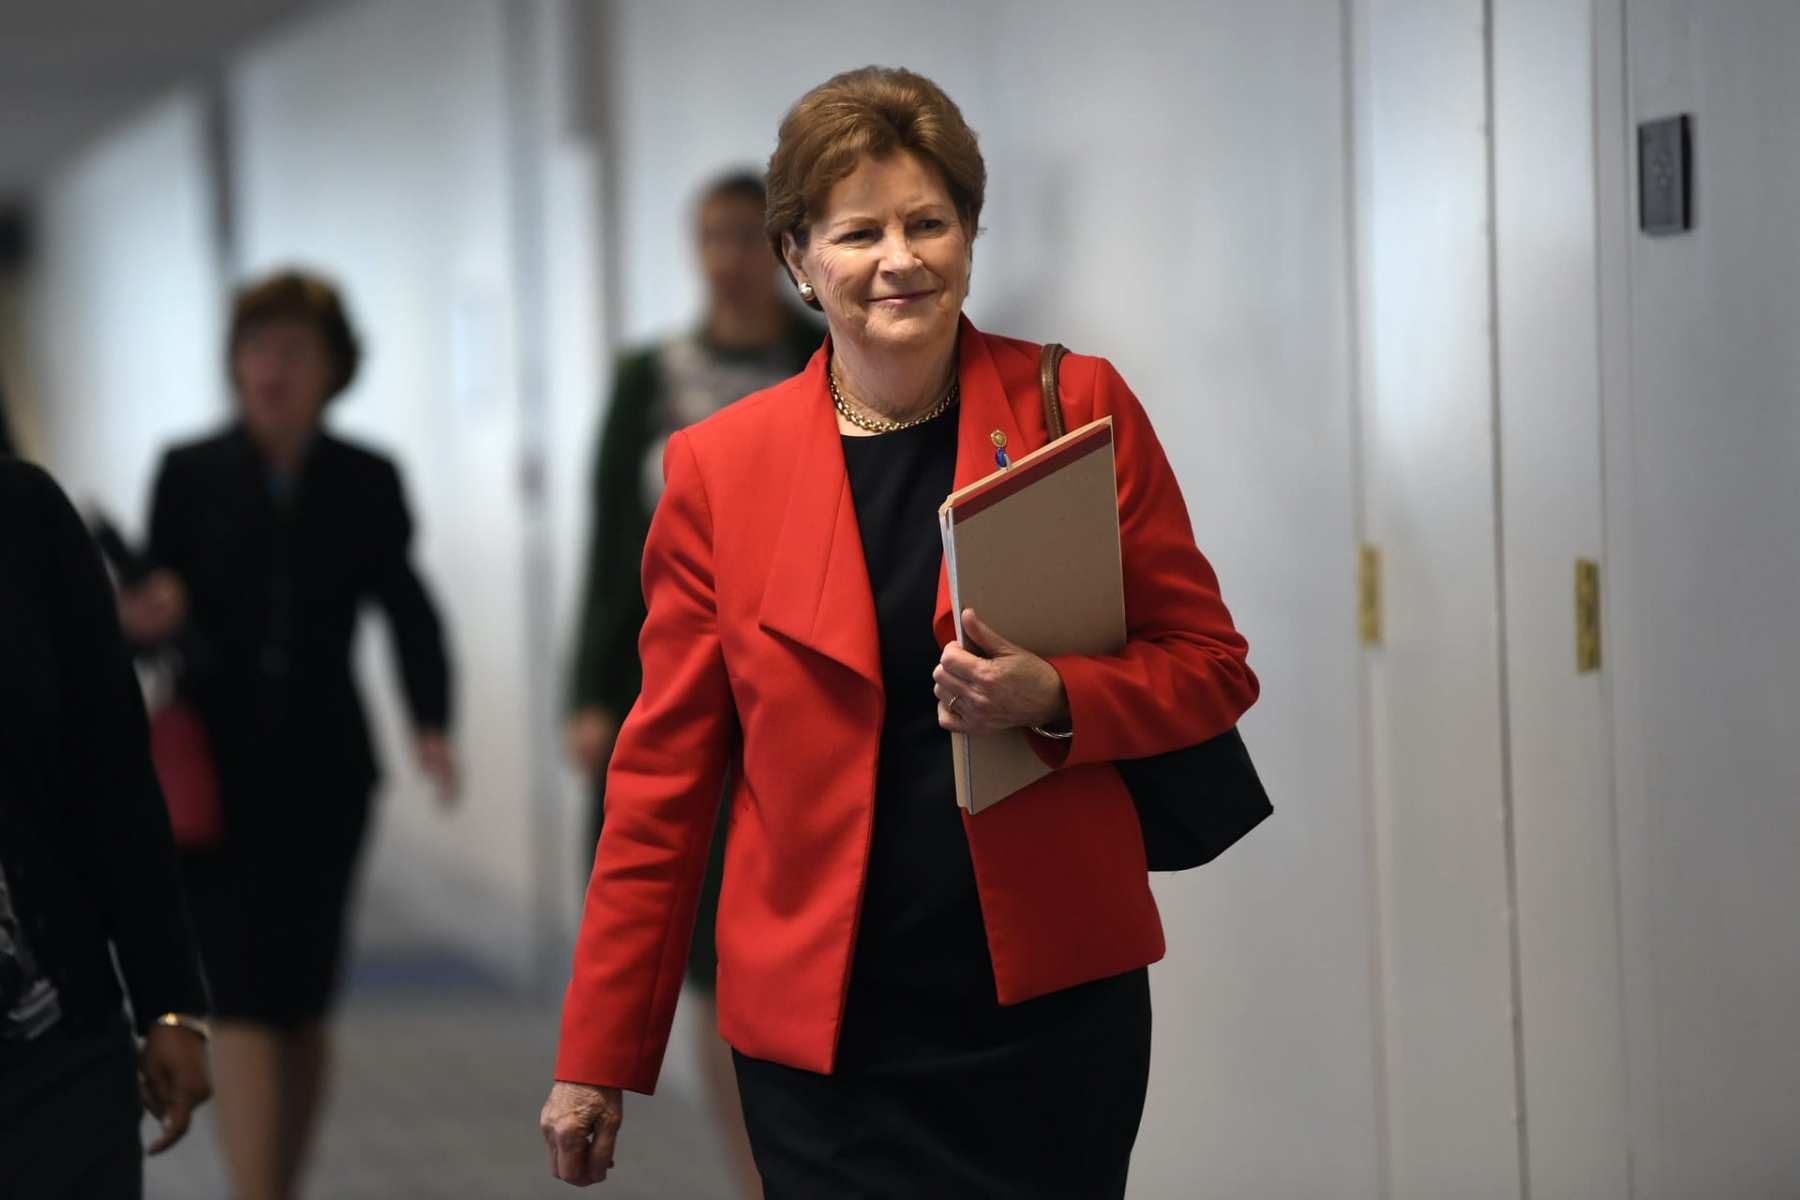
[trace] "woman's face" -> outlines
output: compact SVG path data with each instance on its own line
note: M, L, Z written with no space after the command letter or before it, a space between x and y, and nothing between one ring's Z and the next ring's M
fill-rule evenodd
M909 152L901 151L880 160L867 159L831 190L822 212L812 221L804 248L790 236L783 241L796 280L813 284L835 341L851 340L871 350L904 350L953 339L968 288L971 262L971 231L965 230L939 173Z
M287 446L309 435L318 425L333 382L333 361L320 333L305 321L276 319L252 327L240 338L232 357L232 371L243 419L254 441L264 446Z

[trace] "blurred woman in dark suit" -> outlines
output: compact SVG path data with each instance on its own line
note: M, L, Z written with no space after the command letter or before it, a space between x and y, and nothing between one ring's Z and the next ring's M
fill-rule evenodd
M240 418L221 433L168 452L155 485L149 547L153 573L121 596L123 623L140 646L178 639L186 659L183 694L202 719L216 764L223 826L218 847L185 856L184 875L219 1016L216 1068L225 1151L239 1196L292 1196L317 1112L328 1058L325 1020L340 972L346 909L378 770L350 662L360 607L374 600L389 616L415 731L418 762L447 801L454 793L456 770L449 740L449 670L440 621L408 555L412 529L398 473L389 460L332 436L320 424L326 407L355 377L359 349L337 293L318 278L286 272L250 286L237 296L228 340L228 362Z

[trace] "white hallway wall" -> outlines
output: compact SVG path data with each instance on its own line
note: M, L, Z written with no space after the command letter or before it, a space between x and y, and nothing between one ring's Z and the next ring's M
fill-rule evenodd
M873 61L916 68L944 85L980 135L991 175L969 311L985 327L1111 356L1146 403L1182 480L1200 543L1218 568L1266 693L1244 727L1276 800L1277 818L1207 870L1157 881L1172 950L1153 973L1157 1019L1152 1093L1133 1173L1135 1196L1375 1195L1377 1184L1368 904L1354 644L1341 17L1336 3L1119 5L921 4L614 4L601 60L617 201L620 327L633 340L691 321L698 298L690 263L686 200L699 180L726 164L764 162L785 106L833 72Z
M143 532L157 454L168 441L202 432L222 414L226 390L219 347L222 313L203 102L196 93L183 90L150 107L62 165L39 189L39 233L35 264L24 289L26 369L8 378L19 385L17 424L32 437L29 448L52 467L78 505L97 505L133 537Z

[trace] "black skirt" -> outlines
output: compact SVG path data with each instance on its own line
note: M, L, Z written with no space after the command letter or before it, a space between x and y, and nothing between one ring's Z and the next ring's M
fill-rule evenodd
M854 1055L830 1077L734 1054L748 1133L768 1200L914 1200L925 1197L1101 1200L1124 1196L1129 1162L1142 1114L1148 1078L1151 1022L1147 972L1141 969L1004 1009L993 1003L958 1020L955 1013L915 1009L909 1016L863 1008L861 1029L845 1025L846 1049Z
M271 782L254 810L241 803L223 846L181 854L182 887L198 938L215 1014L220 1018L289 1029L324 1019L334 1005L343 975L349 909L368 824L369 798L366 793L301 796Z

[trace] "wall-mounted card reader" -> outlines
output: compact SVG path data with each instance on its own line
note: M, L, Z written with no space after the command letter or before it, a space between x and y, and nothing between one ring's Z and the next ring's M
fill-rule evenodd
M1638 165L1641 230L1650 235L1671 235L1685 232L1693 228L1692 163L1692 118L1688 113L1641 123L1638 128Z

